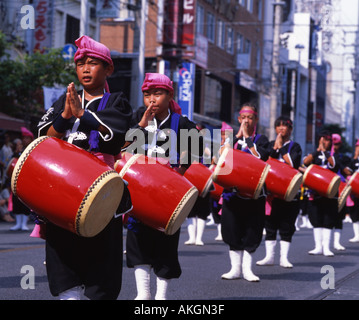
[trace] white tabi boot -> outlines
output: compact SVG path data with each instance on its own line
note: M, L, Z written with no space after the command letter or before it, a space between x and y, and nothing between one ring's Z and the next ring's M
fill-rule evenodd
M231 269L229 272L222 275L222 279L231 280L235 279L239 279L241 274L241 267L242 261L243 251L239 251L231 250L229 252L230 261L231 265Z
M330 244L331 234L332 230L331 229L323 228L323 239L322 237L323 245L323 255L329 257L335 256L334 255L334 254L330 249Z
M281 239L280 244L280 266L286 268L292 268L293 266L288 260L288 255L291 243L287 241L282 241Z
M315 248L312 250L308 252L310 255L321 255L323 252L322 237L323 239L323 228L314 228L313 230L313 234L314 238Z
M196 242L196 238L197 222L197 218L195 217L193 218L188 218L187 221L187 227L189 238L184 244L187 245L194 245Z
M24 214L22 214L21 229L23 231L27 231L30 229L27 227L28 217L28 216Z
M256 262L256 264L262 266L269 265L273 265L274 263L275 249L277 241L275 240L266 240L265 242L266 254L265 258L261 260Z
M81 286L77 286L62 292L59 295L59 299L62 300L81 300L81 290L82 290Z
M22 221L22 215L20 214L15 214L15 220L16 222L14 226L9 229L12 231L16 231L21 229Z
M242 270L243 274L243 278L248 281L253 282L258 282L260 281L259 277L255 275L252 271L252 255L248 252L244 250L243 253Z
M221 224L218 224L217 227L217 233L218 233L215 239L215 241L221 241L223 240L221 230Z
M359 222L354 222L352 223L353 227L354 237L349 240L349 242L350 242L354 243L359 242Z
M156 282L157 288L155 298L155 300L167 300L167 290L170 280L168 279L157 277Z
M151 266L149 265L137 265L139 266L135 266L135 276L137 291L137 295L135 299L136 300L149 300L151 299L150 286L150 276Z
M199 246L203 246L204 244L202 240L202 238L206 224L206 221L202 219L198 218L197 221L197 229L195 245Z
M341 230L339 229L334 229L334 240L333 244L334 248L335 249L339 251L343 251L347 249L345 247L341 245L340 241L341 235Z

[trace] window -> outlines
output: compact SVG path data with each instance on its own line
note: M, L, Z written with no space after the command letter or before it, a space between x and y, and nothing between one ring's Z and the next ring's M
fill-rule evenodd
M250 55L251 51L251 41L247 39L244 42L243 53L249 53Z
M222 20L218 19L217 28L217 44L220 48L224 48L225 42L225 35L224 22Z
M226 48L227 52L232 53L233 55L234 47L234 35L233 28L229 27L227 29L227 44Z
M198 6L197 8L196 27L196 31L199 35L200 34L204 35L204 10L202 6Z
M208 40L214 43L215 41L215 18L213 14L209 12L207 14L207 36Z
M237 54L239 53L243 53L244 49L244 39L242 35L238 33L237 34L237 40L236 44Z
M252 13L253 13L253 0L247 0L247 10Z

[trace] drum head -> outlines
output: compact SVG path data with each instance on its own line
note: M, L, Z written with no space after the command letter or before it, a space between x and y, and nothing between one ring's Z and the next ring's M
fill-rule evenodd
M337 195L339 188L341 180L339 176L337 176L333 178L328 188L327 193L327 197L329 198L333 198Z
M289 202L293 200L297 194L301 186L303 179L303 175L300 173L299 173L295 175L287 189L284 200Z
M84 197L76 215L76 231L78 235L85 237L92 237L96 235L104 229L113 217L121 201L124 189L124 182L115 170L110 170L103 173L92 185Z
M343 208L346 203L347 198L350 194L352 189L350 185L346 185L340 194L338 200L338 212L340 212Z
M198 191L196 187L191 187L188 191L183 197L182 199L171 216L169 220L165 229L164 233L168 235L172 235L177 232L185 220L192 209L197 199L198 195Z

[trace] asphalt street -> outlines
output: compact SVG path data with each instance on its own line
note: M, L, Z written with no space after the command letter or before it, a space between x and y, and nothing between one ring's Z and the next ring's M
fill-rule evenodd
M260 277L260 283L251 283L243 279L233 280L221 280L221 274L229 271L230 267L227 244L213 239L217 236L216 226L207 226L203 235L204 246L194 246L183 245L187 238L186 224L182 225L179 251L182 273L180 278L171 281L168 291L168 300L206 300L210 301L239 300L359 300L359 243L352 243L348 241L353 235L351 223L344 223L342 238L342 244L346 247L346 251L334 251L335 257L312 256L307 253L314 245L312 229L303 228L295 233L289 256L290 261L295 267L291 269L285 269L279 266L279 244L274 266L256 266L254 262L261 259L265 256L264 241L255 253L253 269L254 273ZM45 242L41 239L29 237L30 231L10 231L11 224L0 222L0 300L57 300L49 293L45 264ZM136 295L136 290L133 270L126 267L124 254L123 282L122 287L118 300L133 300ZM155 294L155 277L152 273L151 284L153 297ZM29 274L34 274L33 281L28 278ZM124 241L126 237L126 231L124 231ZM34 225L29 223L30 228Z

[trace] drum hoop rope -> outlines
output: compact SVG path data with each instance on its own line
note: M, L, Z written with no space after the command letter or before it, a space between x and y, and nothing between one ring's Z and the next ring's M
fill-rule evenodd
M16 172L15 169L13 174L14 176L12 186L12 190L15 196L17 195L16 191L17 187L18 178L20 174L22 168L28 157L33 150L41 143L45 140L51 138L50 136L45 136L38 138L31 143L25 150L27 152L22 153L17 164L16 165L14 169L16 168Z
M181 212L181 210L183 207L187 202L188 201L184 202L189 198L191 198L194 194L198 193L198 189L194 186L190 188L182 198L181 200L172 214L165 228L165 233L171 235L170 231L172 231L171 228L170 228L177 217L179 212ZM187 215L187 217L190 212L190 210L189 210Z
M256 188L255 192L253 196L253 199L258 199L259 196L262 190L266 179L268 174L271 167L269 164L266 164L265 168L263 170L259 181Z
M301 183L300 183L301 185L303 180L303 176L299 171L291 181L286 191L285 196L286 200L289 196L289 195L292 191L294 187L298 182L301 178ZM297 193L298 189L296 192Z
M117 171L113 170L108 170L99 176L88 189L80 204L78 211L76 215L75 228L77 234L81 236L80 229L80 223L83 209L84 209L86 201L90 196L96 187L100 182L102 180L107 176L114 173L117 175L118 175Z

